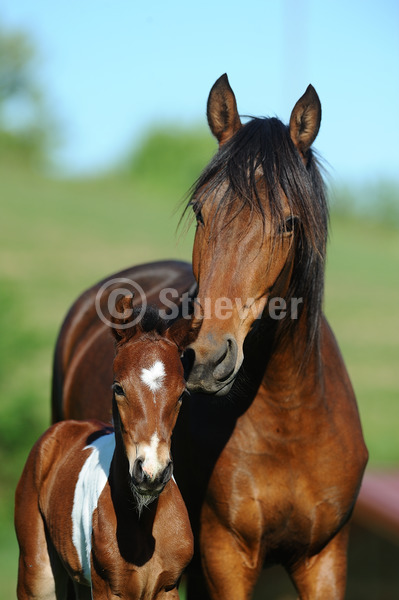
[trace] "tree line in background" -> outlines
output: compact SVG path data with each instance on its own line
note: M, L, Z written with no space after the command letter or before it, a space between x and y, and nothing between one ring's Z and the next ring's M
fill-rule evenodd
M39 82L37 75L38 54L34 43L26 33L18 31L7 32L0 27L0 160L4 163L15 163L42 167L51 163L52 150L60 135L56 119L49 108L45 92ZM150 186L160 192L165 188L170 192L176 190L178 200L189 190L216 150L216 144L205 126L180 127L170 124L149 131L115 170L122 176L132 177L137 183ZM337 215L346 216L353 215L359 218L372 218L394 228L399 228L399 187L396 182L379 181L360 185L330 185L330 196L332 209Z
M0 158L9 162L15 160L20 163L29 163L42 164L47 158L55 137L55 123L51 116L42 87L39 82L37 74L38 55L35 44L25 32L17 31L6 31L0 27Z

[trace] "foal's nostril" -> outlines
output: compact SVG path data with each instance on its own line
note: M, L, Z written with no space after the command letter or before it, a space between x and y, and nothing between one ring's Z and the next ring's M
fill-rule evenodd
M170 479L173 473L173 463L174 462L170 461L165 469L161 475L161 483L165 485Z
M143 482L145 475L142 467L143 463L143 459L139 458L137 458L134 463L132 471L132 477L136 483L137 484L139 484Z
M238 352L238 348L236 340L230 336L226 338L226 344L219 356L216 360L216 365L214 370L213 375L216 380L221 381L228 379L232 375L234 371L237 359Z

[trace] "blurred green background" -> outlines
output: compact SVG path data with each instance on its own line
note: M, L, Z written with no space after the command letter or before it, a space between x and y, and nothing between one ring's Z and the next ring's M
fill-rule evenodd
M164 258L190 259L193 233L177 229L185 194L215 150L215 144L207 130L199 126L180 128L171 124L148 132L141 144L116 167L101 175L77 179L56 178L45 174L56 128L43 107L43 100L22 67L29 62L31 50L24 39L8 41L2 36L0 47L3 52L0 61L0 241L1 251L0 274L0 566L1 598L15 598L17 547L13 529L13 495L24 462L33 443L50 423L50 388L52 353L62 320L70 305L83 290L108 274L133 264ZM399 193L396 184L382 181L370 186L330 186L332 210L326 277L325 310L338 339L356 391L371 463L376 466L398 465L399 383ZM1 118L1 105L13 95L12 86L8 88L6 74L19 72L20 89L29 96L36 111L35 125L19 131L8 131Z

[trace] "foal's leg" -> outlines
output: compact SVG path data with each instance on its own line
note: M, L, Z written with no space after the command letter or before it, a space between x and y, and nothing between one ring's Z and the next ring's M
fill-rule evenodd
M27 532L18 535L20 546L17 593L18 600L71 600L75 598L73 587L69 585L69 578L55 551L47 549L52 546L47 541L43 522L40 513L37 518L27 521Z
M16 512L16 526L18 539L20 548L17 593L18 600L51 600L56 599L56 585L52 566L49 554L43 521L38 509L31 511L32 507L26 507L27 503L23 503ZM20 524L20 519L25 514L24 524Z
M15 513L15 526L20 550L18 575L17 596L19 600L51 600L56 598L55 583L49 555L44 524L38 505L38 496L36 491L34 478L35 466L32 455L28 460L16 492Z
M210 598L214 600L245 600L251 597L252 592L258 578L262 565L262 560L260 554L259 536L255 536L252 543L239 537L232 531L225 528L209 507L205 505L200 540L203 570Z
M347 561L347 547L348 541L349 525L346 525L327 545L319 554L307 559L295 566L290 573L292 579L298 591L300 600L317 600L322 598L324 600L343 600L345 596Z
M39 508L38 494L36 489L35 474L36 470L35 465L36 455L32 452L29 457L17 488L15 500L15 527L20 549L17 590L18 600L67 600L68 576L46 534L45 524Z

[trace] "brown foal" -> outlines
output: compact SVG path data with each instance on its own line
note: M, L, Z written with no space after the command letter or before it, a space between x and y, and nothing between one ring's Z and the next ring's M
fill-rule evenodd
M173 336L173 330L166 331L156 312L148 311L136 326L119 328L129 322L127 317L115 323L116 353L113 365L114 374L113 395L113 428L96 421L63 421L48 429L32 449L18 486L16 496L15 521L20 550L18 585L18 600L36 599L103 598L149 599L178 598L177 586L181 573L192 557L193 538L186 508L173 477L170 450L171 438L185 390L185 384L179 351ZM125 299L124 312L131 314L129 300Z

